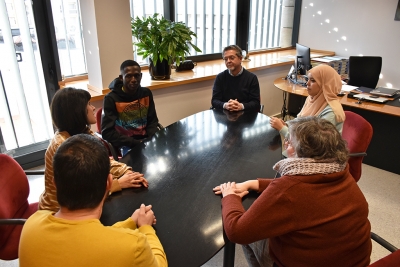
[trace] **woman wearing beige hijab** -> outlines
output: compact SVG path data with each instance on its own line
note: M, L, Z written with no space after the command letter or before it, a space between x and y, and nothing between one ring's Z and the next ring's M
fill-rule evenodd
M345 119L345 114L339 101L337 95L341 90L342 85L340 76L333 68L327 65L319 65L311 69L308 74L307 91L309 95L306 100L304 105L297 117L315 116L330 121L340 133L342 133L343 123ZM270 125L279 131L282 137L286 137L288 133L288 128L285 122L278 118L270 117Z

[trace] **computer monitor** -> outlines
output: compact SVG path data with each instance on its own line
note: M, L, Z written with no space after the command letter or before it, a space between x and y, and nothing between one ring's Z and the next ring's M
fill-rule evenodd
M296 68L298 74L302 75L306 75L306 72L312 67L311 65L310 48L297 43L296 44L296 55L295 70Z

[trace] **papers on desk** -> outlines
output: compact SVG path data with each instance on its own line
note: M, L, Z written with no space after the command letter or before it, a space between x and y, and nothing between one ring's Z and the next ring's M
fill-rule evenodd
M360 87L348 85L347 84L343 84L342 87L341 91L348 92L349 92L358 88Z
M312 58L313 61L321 62L323 63L327 63L332 62L337 60L333 60L325 57L323 58Z

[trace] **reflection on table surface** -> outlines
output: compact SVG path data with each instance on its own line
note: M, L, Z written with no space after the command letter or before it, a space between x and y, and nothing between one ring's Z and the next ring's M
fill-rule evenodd
M221 197L214 195L212 188L224 182L231 181L239 182L260 177L274 177L275 173L271 168L281 157L279 133L269 126L269 117L260 113L250 112L244 112L240 115L234 114L229 115L217 110L207 110L185 118L156 133L152 140L141 146L133 149L121 160L131 166L136 171L142 172L149 181L149 189L125 189L120 193L115 193L106 200L101 221L106 225L110 225L118 221L128 218L141 203L152 204L157 220L155 228L167 255L169 266L198 266L206 262L224 246L220 203ZM247 208L257 195L252 193L244 200L244 204Z

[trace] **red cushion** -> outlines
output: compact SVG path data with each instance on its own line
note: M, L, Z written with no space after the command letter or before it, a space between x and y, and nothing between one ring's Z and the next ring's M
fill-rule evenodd
M29 193L29 184L24 171L16 161L7 155L0 154L0 167L1 171L0 178L0 194L1 198L0 205L0 219L5 219L22 218L26 219L38 209L38 203L29 204L27 200ZM19 239L22 227L22 225L2 225L0 228L0 258L6 260L11 260L18 257L18 249Z
M381 259L370 265L368 266L373 267L399 267L400 265L400 250L398 250Z

